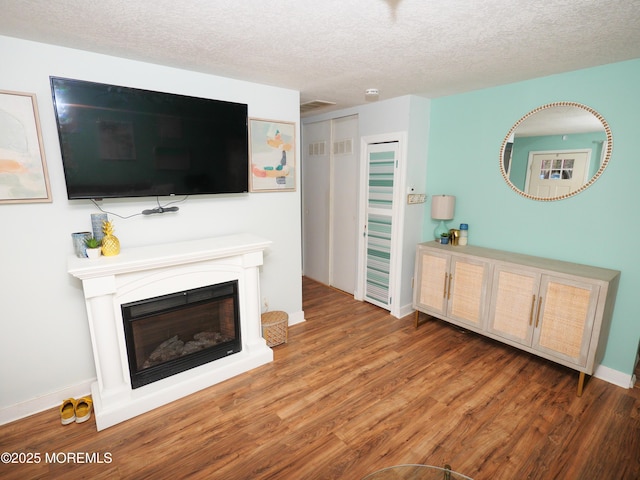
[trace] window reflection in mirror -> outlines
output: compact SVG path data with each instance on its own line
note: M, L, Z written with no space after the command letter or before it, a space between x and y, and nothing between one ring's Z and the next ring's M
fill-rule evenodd
M609 161L612 147L612 136L608 125L602 116L592 109L580 104L569 102L558 102L540 107L526 114L513 126L505 138L500 153L500 167L503 176L512 189L527 198L546 201L562 199L576 194L591 185L600 175Z

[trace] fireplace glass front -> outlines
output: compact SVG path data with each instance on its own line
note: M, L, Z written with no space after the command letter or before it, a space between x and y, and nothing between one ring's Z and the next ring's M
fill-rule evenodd
M241 351L241 343L239 319L238 281L227 282L129 303L121 305L122 311L130 375L132 388L137 388L150 383Z

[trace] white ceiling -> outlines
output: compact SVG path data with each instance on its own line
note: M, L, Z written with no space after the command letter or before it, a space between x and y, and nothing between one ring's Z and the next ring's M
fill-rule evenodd
M640 0L256 0L0 0L0 34L298 90L301 94L301 103L317 100L336 102L336 106L310 112L318 113L367 103L365 89L378 88L380 100L408 94L436 97L640 57Z
M605 132L605 127L599 118L586 109L576 106L555 106L537 111L534 115L529 115L520 123L515 131L516 137L568 134L576 133Z

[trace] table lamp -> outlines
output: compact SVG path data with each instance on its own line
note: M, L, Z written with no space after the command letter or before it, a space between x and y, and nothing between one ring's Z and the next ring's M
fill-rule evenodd
M440 239L442 233L448 233L449 229L445 223L445 221L454 219L455 199L457 197L449 195L435 195L432 197L431 218L439 221L439 222L434 231L434 235L436 240Z

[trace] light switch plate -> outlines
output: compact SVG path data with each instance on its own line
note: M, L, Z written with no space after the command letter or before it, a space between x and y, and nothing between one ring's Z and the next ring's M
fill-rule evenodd
M426 194L409 194L407 198L407 203L410 204L416 204L425 203L426 199Z

